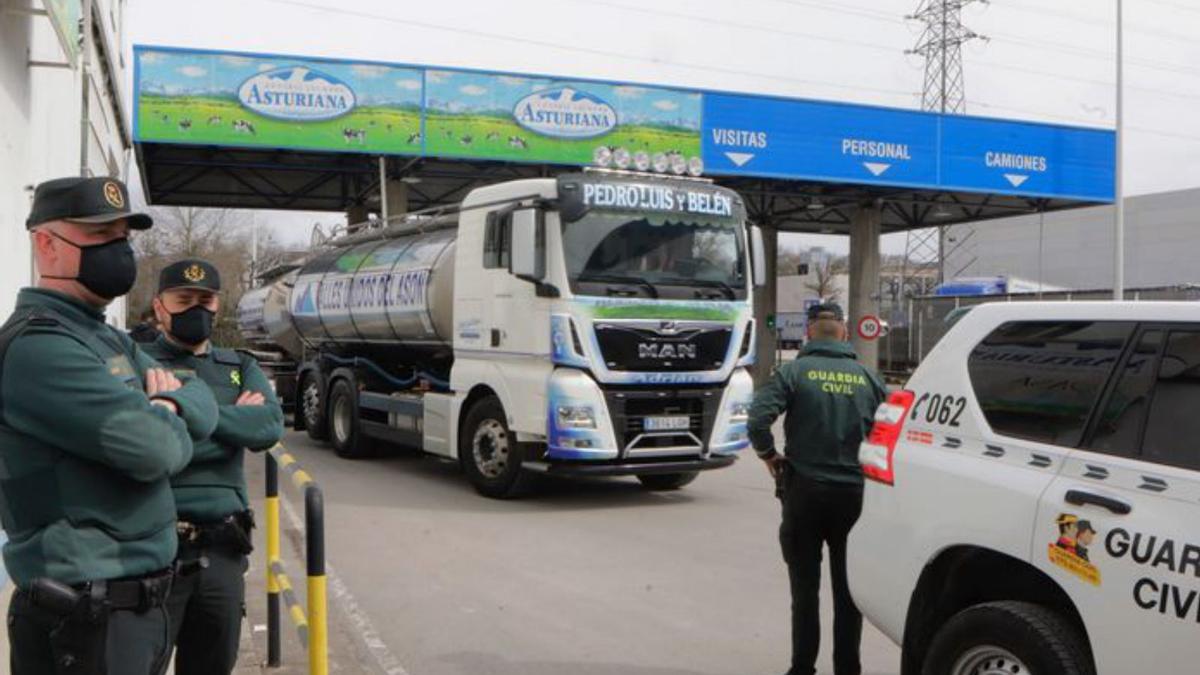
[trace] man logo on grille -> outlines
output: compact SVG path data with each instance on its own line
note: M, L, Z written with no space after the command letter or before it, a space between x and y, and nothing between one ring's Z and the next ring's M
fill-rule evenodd
M697 355L697 349L695 345L682 344L638 343L638 355L640 359L695 359Z

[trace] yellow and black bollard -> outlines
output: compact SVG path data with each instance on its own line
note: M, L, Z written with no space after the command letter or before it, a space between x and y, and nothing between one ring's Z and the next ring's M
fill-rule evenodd
M267 452L266 502L267 520L268 641L268 666L280 666L280 601L287 605L288 612L296 626L300 642L307 649L310 675L328 675L328 636L323 494L319 486L280 445ZM296 488L303 491L305 500L305 558L307 578L307 611L301 607L283 566L279 550L279 516L278 473L280 469L288 474Z
M273 454L266 453L266 495L265 499L266 521L266 573L267 591L268 653L267 666L276 667L281 666L280 589L273 566L280 559L279 542L279 524L278 466Z

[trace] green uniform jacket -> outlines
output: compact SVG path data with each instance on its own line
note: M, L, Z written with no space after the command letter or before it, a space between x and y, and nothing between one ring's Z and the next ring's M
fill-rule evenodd
M144 347L148 352L179 376L196 376L210 387L217 402L219 414L217 426L210 437L196 443L191 463L171 480L180 519L194 523L209 523L249 508L243 461L243 449L259 451L271 448L280 440L284 432L282 411L267 378L254 359L232 350L214 347L198 356L160 336L157 341ZM267 401L262 406L235 406L235 401L244 390L261 393Z
M768 383L756 392L749 416L748 429L753 446L760 457L776 451L771 426L780 414L786 413L784 426L786 442L785 455L799 475L825 482L861 484L863 479L858 459L859 444L870 430L875 412L886 396L885 386L877 374L857 362L855 353L846 342L814 341L806 345L797 359L780 367Z
M10 538L2 550L7 569L20 587L41 575L68 583L145 574L168 567L177 553L176 510L168 478L188 464L193 452L193 439L207 437L216 426L217 408L208 387L193 378L176 391L159 395L176 403L180 415L150 402L145 393L145 371L159 366L126 335L105 324L103 312L60 293L41 289L22 289L5 333L11 335L0 373L0 519Z

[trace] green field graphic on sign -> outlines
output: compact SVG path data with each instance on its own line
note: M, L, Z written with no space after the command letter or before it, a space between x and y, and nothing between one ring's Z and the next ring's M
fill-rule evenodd
M624 148L631 153L677 153L687 158L700 156L700 94L655 88L452 71L428 70L426 76L426 151L431 155L590 165L597 147Z
M421 154L420 128L422 72L418 69L372 64L357 64L274 57L258 57L148 49L138 51L137 138L142 141L195 144L211 144L324 150L384 154Z

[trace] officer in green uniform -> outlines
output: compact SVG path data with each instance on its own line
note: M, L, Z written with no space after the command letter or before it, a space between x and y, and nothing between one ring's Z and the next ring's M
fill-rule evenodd
M266 377L253 358L210 344L213 321L219 309L220 278L216 268L203 260L187 259L168 265L161 273L154 308L163 332L146 350L180 376L194 374L210 386L218 404L219 423L209 439L197 443L190 465L171 479L179 516L179 557L182 564L205 557L209 566L175 583L168 604L172 621L172 636L176 646L175 671L178 675L217 675L230 673L236 664L244 602L244 574L250 549L252 521L243 469L244 449L259 451L273 447L284 434L282 412Z
M843 312L836 303L816 305L808 310L808 342L797 359L781 367L764 387L756 392L747 427L753 446L782 489L783 511L780 540L788 570L792 597L792 663L788 675L813 675L820 642L818 590L823 545L829 545L834 603L834 666L836 675L857 675L862 672L859 653L862 619L849 593L846 577L846 538L861 512L863 479L857 457L859 445L869 431L876 410L887 394L880 376L858 363L854 352L847 342ZM780 414L785 414L785 455L777 454L771 427Z
M192 459L193 439L207 437L217 425L217 410L210 389L196 379L178 379L138 348L125 334L105 324L104 307L133 286L137 270L128 230L150 228L150 217L129 211L126 187L119 181L106 178L63 178L37 185L27 225L39 276L36 288L21 289L13 314L0 330L0 521L9 536L2 555L16 588L7 613L12 674L64 674L149 675L161 671L169 652L166 601L177 547L175 503L168 478Z

